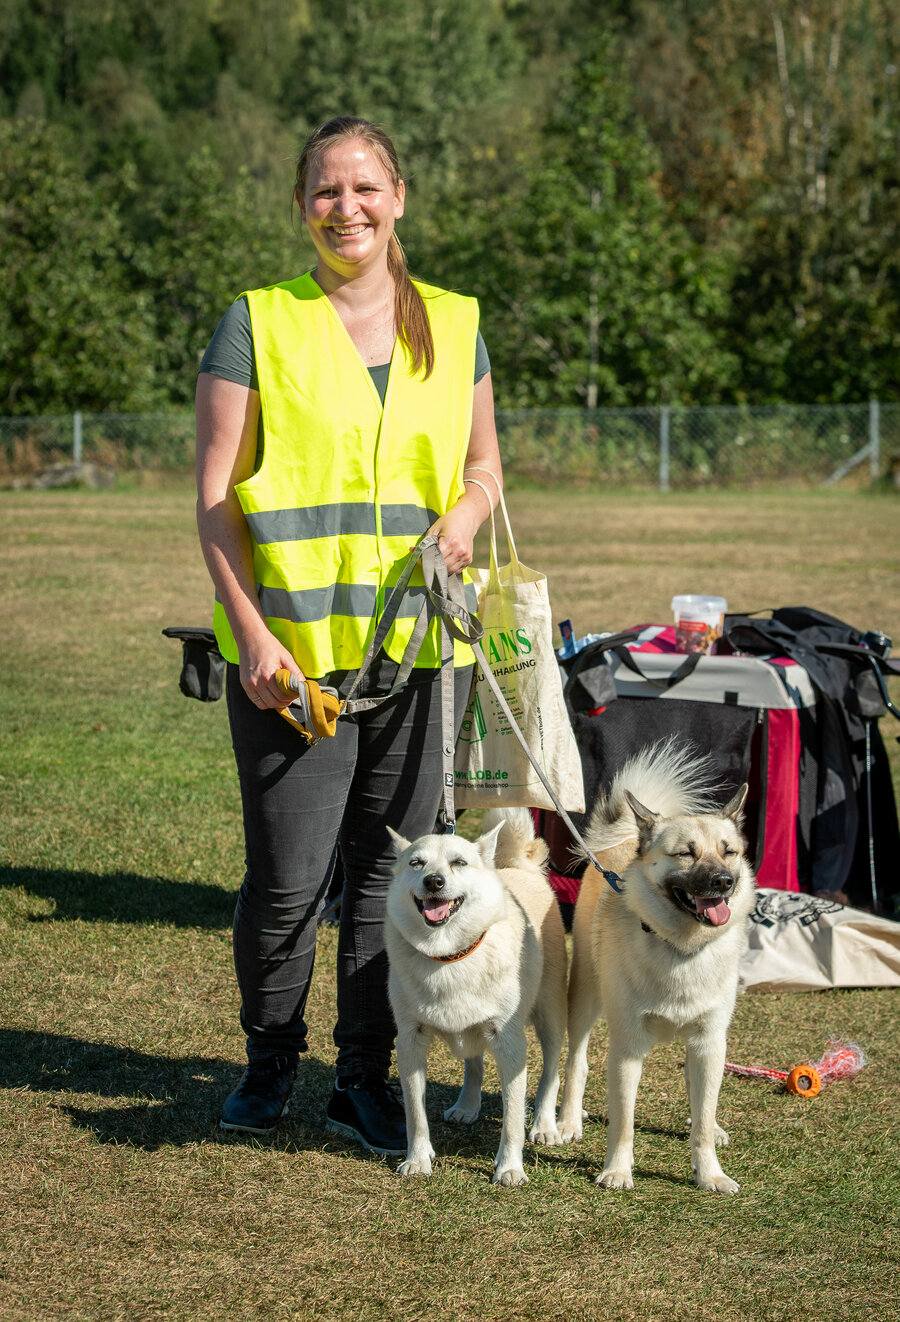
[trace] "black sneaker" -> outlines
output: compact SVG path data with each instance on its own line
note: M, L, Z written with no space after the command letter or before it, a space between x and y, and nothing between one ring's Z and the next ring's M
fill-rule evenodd
M386 1156L406 1155L407 1141L404 1107L389 1083L379 1076L369 1076L361 1079L348 1080L344 1086L335 1085L327 1107L326 1130L350 1136L371 1151Z
M278 1055L249 1062L238 1086L224 1102L219 1128L231 1131L241 1131L262 1135L269 1133L275 1126L283 1113L295 1080L297 1064L290 1056Z

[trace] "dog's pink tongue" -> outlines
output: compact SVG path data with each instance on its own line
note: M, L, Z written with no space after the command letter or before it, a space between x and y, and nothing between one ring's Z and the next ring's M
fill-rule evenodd
M438 923L449 917L450 909L449 903L445 900L434 898L425 900L423 907L423 911L431 923Z
M720 897L704 896L695 896L695 905L698 913L704 914L714 926L726 924L730 917L730 911L724 899Z

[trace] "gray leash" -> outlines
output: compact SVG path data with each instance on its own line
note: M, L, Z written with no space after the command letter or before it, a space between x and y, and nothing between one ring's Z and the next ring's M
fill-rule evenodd
M531 751L489 667L480 644L484 632L483 625L467 608L461 575L449 575L436 535L426 534L413 549L388 600L362 663L342 708L341 715L370 710L397 694L406 684L425 636L430 619L428 604L441 620L442 799L441 821L446 833L455 833L456 822L454 798L455 776L453 642L458 641L470 646L504 715L561 818L589 861L617 893L621 891L621 878L613 871L601 866L561 803ZM416 565L421 562L425 582L425 595L392 688L386 695L353 698L397 616L402 599Z
M560 816L590 862L617 893L621 893L621 878L613 871L602 867L565 810L532 753L489 667L480 644L484 631L482 624L466 607L460 574L449 575L435 536L429 534L420 541L412 555L417 561L421 557L429 601L443 621L442 640L443 821L446 832L455 832L455 813L453 799L455 779L453 729L452 638L470 646L495 697L518 741Z
M455 832L453 730L454 726L453 639L470 644L484 635L482 625L467 609L461 580L457 574L451 586L445 562L438 548L437 538L429 534L422 538L410 554L399 579L387 600L377 627L341 711L341 715L370 710L391 698L405 687L426 634L431 617L428 608L429 602L442 620L441 641L442 782L442 823L447 832ZM414 569L421 562L425 582L425 591L420 609L392 687L387 694L369 697L354 697L396 618Z

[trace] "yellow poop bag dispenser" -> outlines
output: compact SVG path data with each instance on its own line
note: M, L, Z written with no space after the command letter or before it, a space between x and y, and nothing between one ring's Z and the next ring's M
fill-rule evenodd
M314 680L301 678L286 669L279 669L276 673L276 681L282 694L291 700L288 706L280 709L280 714L302 734L311 745L321 738L335 736L337 722L344 705L335 688L320 685Z

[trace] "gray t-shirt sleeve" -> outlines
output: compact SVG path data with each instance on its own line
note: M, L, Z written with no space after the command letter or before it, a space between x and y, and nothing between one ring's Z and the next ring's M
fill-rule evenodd
M476 384L486 375L490 372L491 366L488 352L480 331L477 332L476 344L474 382Z
M251 320L247 301L242 296L232 304L221 319L203 356L199 370L257 390L258 382L255 364Z
M252 327L247 301L242 296L232 304L221 319L202 358L199 370L256 390L258 385L254 354ZM478 383L491 369L486 345L479 330L476 341L474 383Z

